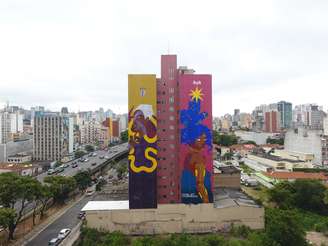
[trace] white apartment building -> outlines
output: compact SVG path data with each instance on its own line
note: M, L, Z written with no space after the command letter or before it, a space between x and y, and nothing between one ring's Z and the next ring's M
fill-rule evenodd
M10 136L11 124L10 113L6 112L0 112L0 144L6 144L9 140L10 142Z
M62 116L56 113L52 113L36 112L34 120L34 137L33 146L34 150L33 157L34 160L43 161L50 161L61 160L65 156L73 152L73 146L74 142L73 133L73 119L68 117Z
M97 121L93 120L89 121L82 121L80 125L79 124L80 129L81 139L81 144L93 144L97 142L98 138L98 134L100 131L100 125Z

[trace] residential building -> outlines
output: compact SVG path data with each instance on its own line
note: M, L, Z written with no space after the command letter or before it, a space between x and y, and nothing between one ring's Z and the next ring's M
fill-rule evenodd
M265 116L264 119L265 123L264 128L265 126L264 130L265 132L276 133L280 131L280 119L279 115L277 111L267 111L269 112L265 112Z
M33 144L34 150L33 159L39 161L50 161L61 160L65 156L73 152L73 122L72 118L61 116L57 113L43 112L36 112L34 120L34 125Z
M157 79L154 74L129 75L129 110L130 168L129 180L130 186L130 208L136 208L155 207L159 204L174 203L207 203L213 201L211 176L212 172L212 108L211 75L205 74L195 74L195 71L184 66L177 67L177 55L161 55L161 77ZM195 180L200 178L195 173L194 167L190 162L190 156L194 150L202 161L196 168L202 168L204 175L201 181ZM138 163L142 163L148 167L141 167L147 171L150 165L152 168L147 175L141 175L138 167L133 167ZM148 193L158 194L155 201ZM192 186L198 182L203 186ZM158 163L154 164L155 155ZM195 143L199 138L200 144ZM149 150L152 154L150 159Z
M6 112L0 112L0 144L5 144L10 141L11 126L11 122L10 113Z
M301 104L303 105L299 105L295 106L295 108L293 112L293 122L295 127L301 127L306 126L307 128L318 129L320 129L319 130L323 128L323 120L326 114L324 113L323 108L322 106L318 106L317 104Z
M83 120L79 125L81 137L81 144L95 144L98 140L98 134L100 130L100 124L94 120L86 121L88 120Z
M292 123L292 118L293 114L292 109L292 103L284 101L281 101L277 103L277 109L280 114L280 127L284 129L287 129L291 127Z
M252 128L254 131L263 131L264 127L264 114L262 110L254 110L252 113L253 121L254 119L253 123Z

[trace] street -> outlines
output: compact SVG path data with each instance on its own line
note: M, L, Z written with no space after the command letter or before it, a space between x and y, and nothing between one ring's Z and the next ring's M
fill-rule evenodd
M61 229L68 228L72 229L79 223L80 219L78 219L78 215L80 211L87 202L93 199L92 197L84 197L84 198L72 207L66 211L63 215L56 220L47 227L39 234L29 242L24 245L33 246L47 246L49 241L53 238L57 237L58 234Z

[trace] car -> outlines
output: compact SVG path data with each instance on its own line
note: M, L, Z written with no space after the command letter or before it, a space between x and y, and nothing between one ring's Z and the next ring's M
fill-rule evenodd
M59 239L63 239L66 238L71 231L72 230L68 228L64 228L66 229L63 229L59 232L58 237Z
M88 196L92 196L95 192L95 188L93 187L91 187L87 189L86 194Z
M93 153L90 153L89 152L88 157L92 157L93 155Z
M51 168L50 168L47 172L48 175L52 175L53 174L57 172L53 169Z
M97 165L97 164L98 163L94 162L90 165L94 166Z
M49 246L51 245L52 246L56 246L60 244L61 240L62 239L56 238L52 238L48 243Z
M106 156L103 158L108 159L109 159L109 156Z
M64 171L64 167L61 166L55 169L57 170L54 170L58 173L59 173Z
M70 166L66 163L61 166L64 168L66 168Z
M90 159L85 159L84 162L88 162L89 160Z
M74 168L78 167L78 164L77 163L73 163L72 166L72 168Z
M80 219L84 219L85 217L85 213L86 212L82 211L78 214L78 218Z
M99 159L104 159L104 156L99 156Z

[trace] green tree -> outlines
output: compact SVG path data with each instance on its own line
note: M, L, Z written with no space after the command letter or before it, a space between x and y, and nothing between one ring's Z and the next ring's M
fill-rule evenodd
M75 182L76 180L77 185L81 191L86 189L87 187L91 185L92 181L90 172L86 171L80 171L74 176Z
M73 177L55 176L49 176L44 178L44 182L49 185L49 188L53 197L53 198L56 203L64 203L65 201L69 196L70 192L74 191L76 189L77 185L75 180Z
M324 203L326 188L319 180L296 180L293 184L295 190L294 199L295 206L302 209L324 214L328 212L328 208L326 204Z
M120 137L122 142L127 142L128 140L128 130L126 130L120 133Z
M273 139L269 137L268 137L266 141L267 144L275 144L284 145L284 139L282 138L277 139Z
M266 237L281 246L291 246L289 245L305 246L307 245L305 237L305 232L300 221L298 220L296 216L292 211L276 209L267 209L265 215L265 227Z
M82 157L87 153L81 150L77 150L74 154L75 159L77 159Z
M87 152L91 152L95 151L95 150L94 146L90 145L86 145L85 148L85 149Z
M213 133L213 143L224 146L230 146L238 143L238 139L236 135L232 134L220 134L219 132L214 130Z
M6 208L10 208L15 210L16 214L15 218L11 219L8 227L9 231L8 236L11 241L14 237L14 233L18 224L22 218L24 210L29 202L31 202L34 198L34 192L36 188L39 184L39 181L31 177L27 176L23 177L18 175L14 173L4 173L0 175L0 203Z
M16 218L17 215L15 210L11 208L0 208L0 226L5 230L9 229L14 220L15 222Z
M37 202L38 200L41 205L40 208L40 219L42 219L44 215L45 209L46 211L47 206L51 199L53 199L53 194L49 186L47 185L42 185L41 188L40 192L40 196L37 197Z
M293 195L295 191L292 183L291 183L287 181L286 182L282 182L277 184L271 189L267 191L269 199L269 201L274 202L279 208L286 209L290 208L294 206L294 199Z

